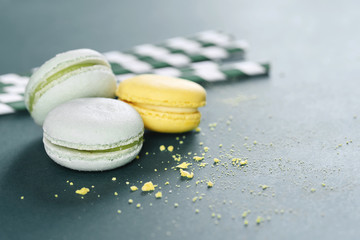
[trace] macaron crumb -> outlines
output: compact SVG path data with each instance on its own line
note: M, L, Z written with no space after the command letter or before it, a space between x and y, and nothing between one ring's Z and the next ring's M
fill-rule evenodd
M201 130L200 126L199 128L198 126L195 130L195 132L200 132Z
M169 185L170 184L167 180L167 182L165 182L165 185Z
M86 195L90 190L89 188L83 187L82 188L75 191L76 194L82 195Z
M139 203L135 206L138 208L142 207L141 206L141 204Z
M133 202L132 198L131 200L130 198L128 201L129 204L132 204Z
M210 181L208 181L207 184L208 188L209 188L213 187L214 183Z
M217 158L214 158L214 163L217 164L221 162L222 161Z
M21 196L20 199L23 200L24 198L24 196Z
M209 148L210 147L204 147L204 151L205 153L208 152Z
M262 217L258 216L256 219L256 224L258 224L258 225L263 221Z
M162 197L162 191L161 193L160 191L156 193L155 196L157 199L163 198Z
M265 190L270 187L266 185L261 185L261 187L264 191Z
M176 166L176 168L187 169L190 164L191 166L191 163L184 162Z
M205 163L203 162L199 164L199 167L204 167L209 163Z
M179 144L183 144L184 143L181 139L181 141L179 141Z
M142 189L143 192L154 191L155 189L155 187L151 181L147 182L143 185L141 189Z
M197 214L201 211L199 209L195 209L195 213Z
M119 214L121 214L122 211L118 209L117 212Z
M73 182L70 182L69 185L73 186Z
M174 148L171 144L170 147L169 145L167 149L170 153L171 152L175 149Z
M54 194L54 197L57 198L58 198L58 194Z
M135 186L131 186L130 188L132 192L133 190L133 192L138 190L139 189Z
M162 145L159 147L160 151L164 151L166 149L164 145Z
M198 197L194 197L192 200L193 204L194 203L197 201Z
M316 189L315 188L311 188L310 192L311 190L311 194L312 193L316 192Z
M195 156L192 158L196 161L202 161L204 158L205 157Z
M176 208L180 205L178 203L174 203L174 207Z
M194 177L194 173L192 172L190 173L181 169L180 170L181 177L185 177L189 179L192 179Z
M115 194L113 195L118 196L118 193L116 192L113 193Z
M118 179L116 177L112 177L112 181L116 181Z
M127 181L125 182L126 184L127 185L131 184Z
M247 219L244 220L244 225L247 226L248 226L249 223Z

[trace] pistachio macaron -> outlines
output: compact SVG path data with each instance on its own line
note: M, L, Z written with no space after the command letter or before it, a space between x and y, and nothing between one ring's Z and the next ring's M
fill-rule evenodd
M26 107L37 124L42 125L45 118L49 111L58 105L72 99L87 97L107 97L111 98L115 96L116 84L116 79L109 64L103 55L93 50L87 49L79 49L62 53L57 55L53 58L43 64L31 77L27 85L24 96Z
M140 114L144 122L145 128L154 131L166 133L179 133L189 131L195 128L199 125L201 119L201 115L197 108L206 105L206 92L204 88L198 84L184 79L148 74L144 74L127 79L121 82L118 87L116 93L119 99L128 103L136 109Z
M143 142L144 126L141 117L135 109L129 105L121 101L107 98L81 98L69 101L58 106L49 112L43 124L43 139L45 150L49 157L59 164L65 167L76 170L85 171L99 171L108 170L119 167L133 160L142 148Z

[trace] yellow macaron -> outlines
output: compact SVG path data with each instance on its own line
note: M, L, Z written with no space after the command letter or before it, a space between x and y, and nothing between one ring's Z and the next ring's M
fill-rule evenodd
M206 105L206 92L204 88L197 83L178 78L148 74L144 74L131 78L127 79L120 83L117 89L116 94L119 98L133 106L140 114L143 119L145 127L149 130L166 133L177 133L189 131L197 127L200 123L201 115L197 108Z

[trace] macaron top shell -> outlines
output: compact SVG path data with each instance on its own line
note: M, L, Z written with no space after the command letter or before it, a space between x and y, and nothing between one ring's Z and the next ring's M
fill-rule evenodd
M44 122L43 128L44 132L44 137L54 144L70 148L82 150L104 150L126 145L139 140L143 136L144 128L143 122L136 110L129 105L121 101L107 98L82 98L69 101L60 105L51 111L47 116Z
M206 92L204 88L198 84L187 80L171 77L148 74L140 75L127 79L120 83L117 89L116 94L120 99L128 102L169 107L176 107L195 108L203 106L206 104Z

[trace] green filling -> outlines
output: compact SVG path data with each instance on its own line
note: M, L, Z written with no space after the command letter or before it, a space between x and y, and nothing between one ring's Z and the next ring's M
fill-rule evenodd
M30 96L29 101L29 111L32 112L33 108L33 104L35 100L35 97L36 93L47 86L53 81L61 77L66 74L76 70L84 67L88 67L96 65L104 65L98 62L94 63L95 62L91 63L84 63L71 66L64 69L54 74L48 78L46 80L39 83Z
M126 145L117 147L115 148L100 150L78 150L80 151L92 153L105 153L119 151L128 149L140 144L143 142L143 137L142 137L138 140Z

